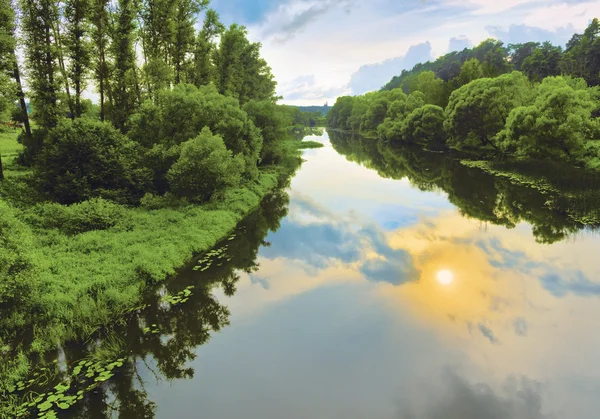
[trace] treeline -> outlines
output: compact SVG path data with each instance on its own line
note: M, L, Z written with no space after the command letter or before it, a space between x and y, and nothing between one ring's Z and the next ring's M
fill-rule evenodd
M261 44L248 41L246 28L235 24L225 28L207 0L68 0L57 2L46 0L0 0L0 63L3 105L15 120L23 122L24 130L20 137L25 150L20 163L33 166L42 191L60 203L71 203L99 197L135 205L146 193L163 194L170 192L195 201L205 200L224 187L236 185L243 181L256 179L259 164L274 164L282 159L285 151L281 144L297 118L293 109L276 105L275 82L270 68L260 54ZM86 91L98 91L99 101L95 104L83 98ZM19 49L25 57L23 69L17 59ZM199 31L195 29L202 12L205 18ZM31 101L33 112L29 115L25 101Z
M564 52L547 44L539 45L531 43L504 49L501 42L488 40L472 50L464 50L461 57L468 58L457 70L460 53L446 55L435 62L416 66L411 72L406 72L382 90L360 96L339 98L328 115L328 127L359 132L396 143L414 143L433 148L447 147L498 150L520 159L545 159L565 161L590 168L600 168L600 123L599 117L600 31L598 19L594 20L582 35L575 35ZM551 60L556 66L548 65Z
M523 72L530 80L538 82L547 77L567 74L577 78L583 78L592 86L600 85L600 48L598 38L600 27L598 19L594 19L583 34L575 34L565 47L555 46L550 42L530 42L504 45L501 41L494 39L487 39L474 48L449 53L431 62L417 64L410 70L404 70L384 86L381 90L390 90L401 87L407 94L417 89L419 75L429 70L446 84L446 90L450 92L463 85L473 76L486 77L495 77L515 70ZM475 73L466 74L462 71L464 63L475 59L480 64Z

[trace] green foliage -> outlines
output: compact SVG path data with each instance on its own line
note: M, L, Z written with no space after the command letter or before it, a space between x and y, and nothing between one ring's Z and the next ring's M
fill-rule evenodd
M527 78L517 71L494 78L486 78L476 80L456 90L452 94L446 111L447 117L444 125L449 137L448 143L453 146L485 146L489 145L496 146L496 136L504 127L507 118L511 110L526 103L529 99L531 90Z
M13 210L4 201L0 200L0 310L2 310L2 324L14 328L25 323L29 314L27 310L33 310L38 285L38 273L35 262L35 257L33 251L35 247L33 236L28 226L17 219ZM4 339L8 329L2 328L0 332L0 344Z
M215 52L214 56L217 78L217 85L220 93L237 98L242 105L252 99L260 101L274 99L276 83L270 69L265 60L260 57L261 43L251 43L247 38L247 28L233 23L221 36L219 49Z
M73 235L95 230L105 230L120 225L125 225L127 216L125 208L122 206L105 200L101 198L93 198L90 200L68 206L55 203L48 203L40 204L32 209L33 215L28 221L39 228L50 229L58 229L66 234Z
M145 103L136 114L132 116L128 126L129 130L128 136L145 147L149 147L155 144L164 143L170 146L182 143L197 136L206 126L216 135L221 136L227 147L234 155L243 154L246 163L245 170L245 177L250 179L257 177L257 165L262 147L263 140L259 130L245 112L240 108L239 103L236 99L219 94L213 85L199 87L181 84L170 90L159 92L156 105L150 102Z
M545 77L556 76L560 74L560 65L562 50L562 48L553 46L550 42L545 42L543 45L535 49L533 53L524 60L521 67L522 72L529 77L530 81L538 82L542 81Z
M461 68L460 72L455 80L456 88L466 85L473 81L484 77L483 69L480 62L477 58L473 58L464 62Z
M288 127L292 125L292 119L286 109L269 101L265 101L259 102L252 100L243 106L243 109L248 115L256 127L260 130L263 140L263 144L260 156L262 164L272 164L279 163L285 156L285 151L283 147L283 140L288 136Z
M241 155L233 156L231 151L227 149L221 136L213 135L209 128L204 128L198 137L183 143L181 155L177 161L171 168L167 174L167 178L173 192L179 196L187 198L192 201L206 202L217 192L229 187L235 187L239 185L244 167L244 161Z
M573 80L566 80L561 77L552 77L544 80L536 89L536 100L531 106L524 106L513 109L509 116L505 127L501 134L503 151L514 153L516 157L521 158L564 160L574 163L581 160L586 150L586 144L590 141L600 139L600 126L597 119L592 119L592 114L599 106L590 89L573 88L577 86Z
M596 18L594 18L583 34L575 34L567 44L566 50L562 58L561 67L563 73L577 77L584 78L590 86L595 86L600 85L600 73L598 70L600 67L600 21Z
M416 90L422 92L425 98L425 103L440 106L445 106L447 103L447 97L445 91L445 86L444 81L436 77L435 73L431 71L427 71L419 74L417 79Z
M149 174L137 167L140 155L135 143L129 140L108 124L86 119L78 119L73 122L69 120L64 120L48 134L44 148L36 161L35 170L43 190L59 202L67 204L83 201L95 197L102 197L122 202L135 202L148 182Z
M401 138L407 143L412 143L426 145L432 147L439 147L444 145L446 141L446 134L444 130L445 113L441 107L433 105L427 105L418 108L409 114L403 122L401 130Z
M56 2L48 0L19 0L22 12L22 22L21 29L24 37L26 65L28 70L28 84L31 91L31 99L34 111L34 117L38 124L46 129L50 129L57 125L60 112L58 104L58 96L59 88L57 70L55 63L57 62L57 50L51 35L58 18L58 10ZM29 150L34 154L39 150Z

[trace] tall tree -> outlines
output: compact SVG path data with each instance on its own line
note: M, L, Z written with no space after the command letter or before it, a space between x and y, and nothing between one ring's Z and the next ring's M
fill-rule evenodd
M35 120L41 127L48 128L55 127L59 118L58 102L58 85L56 71L57 54L56 47L53 37L53 24L58 21L58 12L56 3L49 0L21 0L21 7L23 15L22 24L22 30L25 42L25 54L28 73L28 84L32 94L32 100Z
M82 113L81 95L87 84L87 76L90 64L90 24L89 20L91 9L90 0L67 0L65 7L65 15L66 25L65 42L69 65L67 73L69 79L75 89L75 104L74 109L75 117L80 117Z
M5 80L7 98L10 103L11 94L14 92L18 100L21 111L18 120L24 124L26 138L31 137L31 130L28 112L21 80L21 74L18 62L16 56L16 47L17 45L15 33L16 25L16 5L10 0L0 0L0 70L4 76L13 77L15 86L9 80Z
M100 118L103 122L106 116L105 105L105 99L106 93L109 89L108 85L110 74L109 64L107 60L107 54L109 42L110 22L109 18L108 5L111 0L92 0L93 4L91 12L91 20L92 28L91 32L93 43L94 64L93 65L95 78L100 96Z
M217 85L221 94L232 96L238 99L243 104L252 99L259 100L268 100L274 98L276 83L273 79L272 73L265 60L259 56L261 43L251 43L247 38L247 28L233 23L222 35L220 45L214 56L217 78Z
M564 72L572 76L585 78L588 83L593 86L600 85L600 22L596 17L582 35L577 34L567 43L567 47L561 65Z
M215 48L214 40L216 36L222 34L226 27L221 23L218 13L213 9L208 9L206 13L202 29L199 32L196 41L193 54L193 62L189 69L188 80L192 83L199 87L207 84L215 78L215 69L212 59Z
M114 104L112 112L112 116L113 122L118 129L124 130L127 119L136 109L140 101L140 92L136 61L136 57L134 45L136 28L134 20L136 15L136 5L134 0L118 0L118 6L116 12L116 19L115 26L112 32L112 39L111 48L114 59L113 86L113 96Z
M175 30L173 42L171 46L171 56L173 64L175 77L175 84L182 82L182 76L186 67L188 66L190 58L194 49L196 15L208 6L209 0L175 0L175 18L174 24Z
M531 81L538 82L549 76L556 76L560 74L560 66L562 51L561 47L554 46L549 42L545 42L542 46L538 48L528 57L523 61L521 71L528 76Z
M175 22L176 2L169 0L143 0L139 9L139 25L144 63L143 72L145 85L149 95L154 98L156 91L170 87L173 81L173 74L170 57L172 45L174 41L176 32Z

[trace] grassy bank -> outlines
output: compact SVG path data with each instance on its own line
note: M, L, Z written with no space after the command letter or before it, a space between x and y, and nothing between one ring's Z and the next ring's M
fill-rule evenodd
M8 171L7 179L0 183L0 211L4 219L0 224L0 233L11 238L18 248L8 250L27 261L27 274L35 278L27 301L9 306L1 304L4 313L0 321L0 353L3 359L0 369L0 400L14 391L14 384L28 375L30 360L68 341L85 341L97 331L138 306L147 291L171 276L195 256L212 248L220 240L228 236L245 216L258 207L264 196L275 188L281 180L292 175L300 163L301 141L291 140L285 143L286 157L281 165L263 167L257 181L223 191L204 204L198 205L174 202L162 197L147 197L137 209L102 201L65 206L41 200L32 185L31 173L15 170ZM10 155L19 149L14 137L4 136L1 144L6 151L5 166L17 168Z

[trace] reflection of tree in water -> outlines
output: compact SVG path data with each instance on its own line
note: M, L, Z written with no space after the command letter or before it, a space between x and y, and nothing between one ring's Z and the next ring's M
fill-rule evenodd
M156 406L149 398L139 371L142 365L158 379L173 380L193 377L194 370L185 366L196 358L195 349L209 341L211 335L229 324L229 310L212 295L215 289L220 286L226 294L233 295L238 278L237 271L253 272L257 269L256 258L261 245L269 245L264 240L269 232L279 229L281 219L287 215L289 200L287 193L282 187L264 200L262 206L239 225L235 239L224 243L228 246L227 257L232 259L221 266L214 266L203 272L192 270L193 266L184 269L164 287L173 296L192 284L194 287L188 301L181 305L171 306L164 304L158 291L144 302L149 306L133 316L125 324L115 327L110 336L122 336L119 346L126 349L129 360L112 379L86 396L83 401L68 411L68 417L108 418L113 417L133 419L154 417ZM81 359L87 355L78 344L66 350L67 359ZM144 328L149 325L160 333L145 333Z
M522 221L530 223L536 240L541 243L555 243L585 228L600 225L600 215L596 209L600 206L600 194L584 194L580 197L577 192L567 189L567 185L577 185L582 183L577 179L570 181L562 179L561 189L564 193L544 192L532 187L514 183L505 178L491 175L481 170L464 166L453 153L437 153L425 151L417 147L402 147L389 145L379 140L363 138L355 134L329 130L330 141L335 150L352 161L377 171L380 176L393 179L407 178L412 185L424 191L442 190L448 194L449 201L458 207L462 214L486 222L512 228Z

